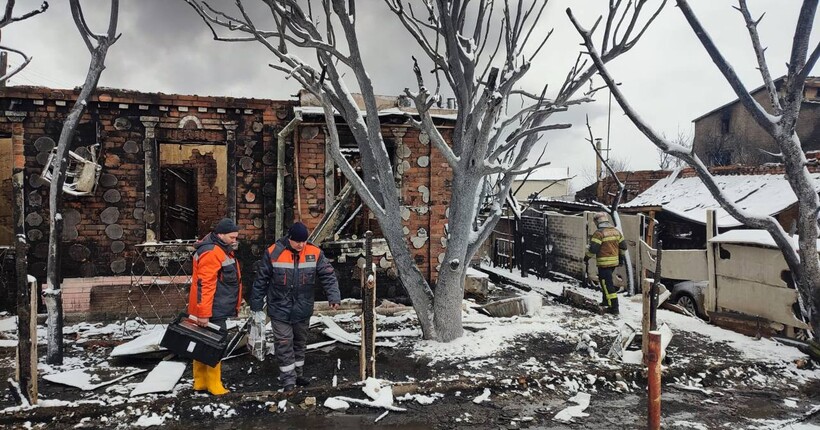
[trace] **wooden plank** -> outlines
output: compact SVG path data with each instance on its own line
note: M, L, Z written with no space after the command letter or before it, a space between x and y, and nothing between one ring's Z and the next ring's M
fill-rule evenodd
M329 213L332 209L332 205L329 203L334 201L335 193L335 165L331 154L332 148L329 137L327 138L328 134L324 133L326 137L325 142L324 184L325 204L325 214Z
M782 329L782 325L770 322L762 318L730 312L715 311L710 313L710 323L720 327L726 328L749 336L760 337L770 337L775 335Z
M36 282L29 283L27 257L29 245L25 240L15 240L16 265L15 267L16 273L18 340L15 375L17 381L23 393L31 404L37 404L37 374L36 309L37 291L32 292L31 285L36 288ZM18 237L25 237L24 186L24 172L20 169L15 169L12 179L14 202L13 212L15 233Z
M236 179L237 173L236 144L235 135L231 130L227 134L226 144L227 148L227 164L226 183L227 217L237 222L236 216L237 212L237 184Z
M717 233L716 211L713 208L707 211L706 229L707 241L707 259L708 285L704 297L704 309L708 316L711 311L716 311L717 295L715 249L717 245L709 242Z
M34 341L29 342L29 372L30 378L26 386L28 393L30 402L36 405L38 397L38 357L36 337L37 329L37 307L38 287L37 282L31 282L29 286L30 296L30 309L34 310L29 314L29 333L34 333Z
M330 211L324 214L318 225L311 234L309 241L315 244L319 245L326 240L334 240L332 236L335 231L344 221L350 201L356 195L351 183L349 181L336 198Z
M588 310L599 314L603 313L601 308L595 300L587 298L587 297L569 288L564 288L563 293L563 298L571 305L579 308Z
M644 278L642 285L642 323L641 327L642 339L642 355L645 364L648 353L650 320L650 298L651 284L654 280L650 278Z

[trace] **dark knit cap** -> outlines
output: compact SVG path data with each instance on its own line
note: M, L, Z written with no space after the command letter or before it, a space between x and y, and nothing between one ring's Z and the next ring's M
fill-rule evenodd
M296 242L302 242L307 241L309 235L307 227L301 222L296 222L290 227L289 232L289 238Z
M229 233L238 232L239 228L230 218L224 218L218 222L214 230L214 233L219 234L225 234Z

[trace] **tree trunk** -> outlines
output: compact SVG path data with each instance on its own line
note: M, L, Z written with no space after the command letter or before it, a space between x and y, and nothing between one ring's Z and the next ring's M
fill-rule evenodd
M463 264L454 271L446 261L450 261L445 257L445 263L442 263L435 290L434 315L434 325L438 341L447 342L453 341L463 335L462 314L462 304L464 292L464 275Z
M66 158L78 124L84 113L90 96L96 88L103 69L108 47L116 41L115 36L118 7L118 0L113 0L108 36L97 36L98 46L92 50L89 40L86 40L92 55L85 82L78 97L63 125L53 161L49 199L49 252L47 262L47 292L43 295L48 311L48 345L47 362L51 364L62 364L62 332L63 318L61 289L59 275L59 246L61 239L62 217L60 213L62 206L63 186L66 176L67 162ZM80 23L81 19L75 14L75 21L83 37L87 37L83 31L84 25ZM79 3L72 3L72 13L79 11Z
M795 284L808 317L815 340L820 341L820 262L818 258L817 243L817 203L810 198L804 199L799 195L800 202L798 206L800 215L798 221L799 244L800 272L795 280ZM812 188L804 187L815 199L817 195L810 184L800 181L802 185L807 185Z
M62 364L63 356L63 340L62 336L63 316L59 269L60 253L60 242L62 234L62 227L63 221L58 209L62 207L62 185L64 181L66 168L58 148L58 158L55 158L55 165L52 171L52 177L49 201L50 222L46 280L47 287L43 294L43 298L48 312L47 325L47 364Z

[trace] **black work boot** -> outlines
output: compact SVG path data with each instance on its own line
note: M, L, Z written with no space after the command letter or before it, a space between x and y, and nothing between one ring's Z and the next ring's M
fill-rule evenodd
M296 377L296 385L304 387L309 385L310 383L310 379L300 375Z
M284 386L283 391L285 393L289 393L294 391L296 387L295 386L294 384L288 384Z

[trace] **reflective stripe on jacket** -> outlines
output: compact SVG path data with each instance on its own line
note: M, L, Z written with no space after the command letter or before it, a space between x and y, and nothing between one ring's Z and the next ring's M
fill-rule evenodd
M613 227L599 227L590 238L589 245L586 255L591 258L596 256L596 263L599 268L615 267L619 265L619 256L624 255L627 249L627 245L620 231Z
M239 264L235 259L233 250L218 239L212 232L194 245L196 249L193 260L192 282L189 295L188 308L188 313L198 317L214 319L219 319L236 316L240 307L242 295L241 277Z
M340 303L340 293L337 280L332 266L319 247L307 242L301 254L290 248L288 238L284 236L266 250L259 265L257 276L252 288L250 302L252 311L261 310L267 299L267 312L272 320L287 322L299 322L309 319L313 312L314 300L314 288L317 284L322 286L330 303Z

